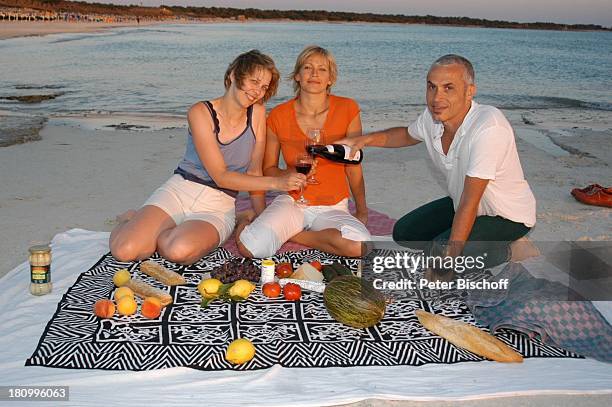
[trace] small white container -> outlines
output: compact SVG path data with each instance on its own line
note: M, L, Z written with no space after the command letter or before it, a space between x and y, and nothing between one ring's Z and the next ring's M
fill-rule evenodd
M261 276L260 281L262 285L271 282L275 282L275 263L272 259L267 259L262 261L261 266Z

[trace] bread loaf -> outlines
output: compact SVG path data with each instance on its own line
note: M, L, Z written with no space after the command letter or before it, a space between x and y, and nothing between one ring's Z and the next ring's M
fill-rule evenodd
M472 325L439 315L432 314L423 310L416 310L416 314L420 323L426 328L457 346L463 348L480 356L499 362L523 362L523 357L498 339Z
M173 301L172 297L166 292L158 288L152 286L141 280L136 279L132 279L125 285L128 287L137 295L142 298L151 297L155 297L159 299L161 303L164 307L172 303Z
M186 282L185 278L179 274L173 271L169 270L163 266L151 260L141 263L140 268L142 272L166 285L178 285L185 284Z

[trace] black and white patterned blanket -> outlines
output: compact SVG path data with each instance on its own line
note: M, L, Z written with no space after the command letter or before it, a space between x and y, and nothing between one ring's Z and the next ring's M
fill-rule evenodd
M188 283L182 286L166 287L139 272L139 263L120 263L107 253L90 269L82 273L76 282L63 297L45 330L34 353L26 362L26 366L42 366L62 368L121 370L146 370L176 367L188 367L205 370L249 370L267 368L276 364L286 367L316 367L422 365L428 363L452 363L483 360L477 356L454 345L422 328L414 313L414 309L423 309L474 324L474 318L461 299L438 299L431 301L423 298L403 299L389 303L384 320L370 329L354 329L334 321L326 311L321 294L304 291L300 302L291 302L263 297L259 286L246 301L238 303L212 302L207 309L200 306L201 298L196 288L203 276L233 256L221 247L193 266L181 266L167 262L155 255L153 259L182 274ZM159 319L149 320L137 314L129 317L116 315L111 319L100 319L92 314L93 303L102 298L112 298L114 287L112 278L116 270L126 267L151 284L169 291L175 302L164 309ZM527 357L580 357L575 354L547 345L514 331L505 330L495 336ZM225 361L224 354L229 343L236 338L248 338L257 347L254 359L243 365L234 366ZM290 261L296 266L306 261L322 258L341 262L355 270L358 261L326 255L314 250L297 251L275 256L274 261Z

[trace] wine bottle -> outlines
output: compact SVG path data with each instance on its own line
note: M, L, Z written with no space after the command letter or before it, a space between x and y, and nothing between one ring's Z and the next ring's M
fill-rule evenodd
M351 159L352 151L350 146L338 144L333 144L324 146L316 145L308 146L309 154L318 155L329 160L345 164L359 164L363 159L363 153L361 149Z

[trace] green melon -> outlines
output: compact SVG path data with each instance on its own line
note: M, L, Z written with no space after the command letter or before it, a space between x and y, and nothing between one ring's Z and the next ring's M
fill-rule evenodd
M375 325L383 318L386 307L385 297L368 283L355 276L340 276L335 278L327 285L323 294L324 302L328 312L335 320L343 324L356 328L366 328Z

